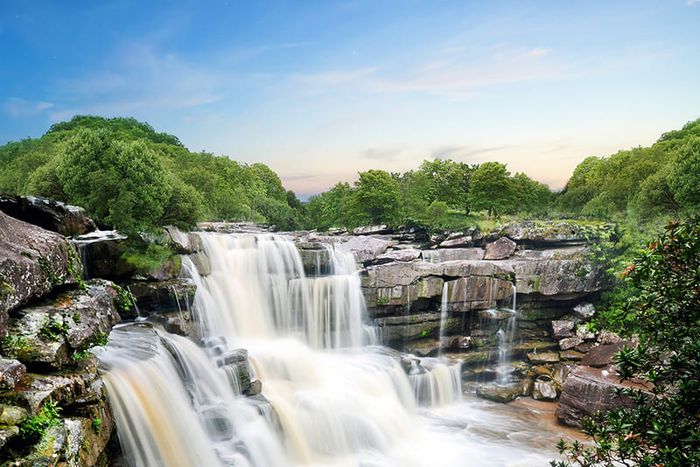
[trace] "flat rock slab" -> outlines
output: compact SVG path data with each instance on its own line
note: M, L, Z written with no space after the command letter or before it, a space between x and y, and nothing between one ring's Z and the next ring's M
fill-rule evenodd
M614 363L614 357L623 347L635 347L635 342L624 340L626 341L621 341L611 344L602 344L592 348L581 360L581 364L584 365L598 368L605 367Z

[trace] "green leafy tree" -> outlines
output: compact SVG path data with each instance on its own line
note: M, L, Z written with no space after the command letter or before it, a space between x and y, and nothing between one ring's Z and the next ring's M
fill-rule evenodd
M474 172L471 178L469 194L472 207L476 210L487 210L489 217L497 217L502 213L506 212L512 209L514 202L513 195L514 195L509 173L505 164L494 162L487 162L480 165Z
M395 178L385 171L379 170L370 170L359 174L359 179L355 184L355 189L353 193L352 206L360 221L365 221L373 223L394 223L400 218L400 198L399 185Z
M157 221L164 215L165 206L172 193L172 189L156 155L142 142L132 142L112 141L105 130L80 130L67 144L61 165L56 172L65 192L71 201L85 207L101 222L113 225L121 230L132 232L158 225Z
M681 224L670 224L661 240L652 243L626 270L626 280L632 291L621 304L605 313L606 323L629 335L636 334L639 340L638 347L625 349L616 356L621 380L637 379L646 385L646 390L636 387L619 391L620 395L630 398L634 406L619 409L587 419L583 426L584 432L593 439L595 445L588 447L578 442L568 443L561 441L559 451L567 457L566 461L552 461L551 465L557 467L573 466L594 467L600 466L679 467L700 465L700 338L700 223L696 220Z
M700 213L700 137L692 137L685 145L681 147L673 165L671 178L669 176L669 185L674 198L681 210L691 214Z

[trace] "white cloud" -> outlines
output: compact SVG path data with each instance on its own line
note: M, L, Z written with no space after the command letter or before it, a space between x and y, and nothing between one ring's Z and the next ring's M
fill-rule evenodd
M31 117L39 115L54 107L53 103L41 101L30 101L20 98L12 97L4 105L5 112L12 117L20 118L21 117Z
M700 0L687 0L687 4L688 6L692 6L692 5L700 3Z

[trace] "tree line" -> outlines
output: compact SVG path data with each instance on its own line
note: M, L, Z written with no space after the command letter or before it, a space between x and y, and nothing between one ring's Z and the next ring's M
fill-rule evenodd
M55 124L40 138L12 142L0 147L0 193L44 196L84 207L97 222L127 232L146 231L158 226L173 224L187 229L202 220L246 220L276 225L283 230L303 227L303 208L293 192L286 191L276 173L264 164L240 164L228 158L204 152L190 152L175 136L157 132L147 124L131 118L105 118L90 116L78 116L69 121Z

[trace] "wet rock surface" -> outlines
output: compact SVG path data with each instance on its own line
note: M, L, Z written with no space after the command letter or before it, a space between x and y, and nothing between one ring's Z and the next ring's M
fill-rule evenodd
M84 209L46 198L30 196L0 196L0 210L17 219L66 236L82 235L97 229L95 222L87 216Z

